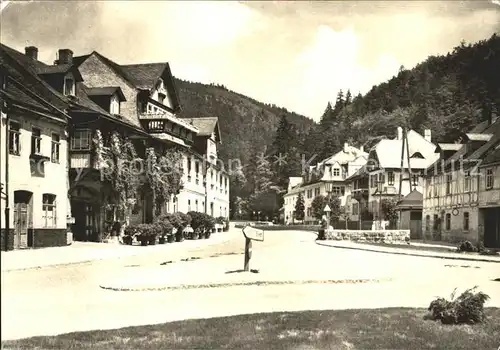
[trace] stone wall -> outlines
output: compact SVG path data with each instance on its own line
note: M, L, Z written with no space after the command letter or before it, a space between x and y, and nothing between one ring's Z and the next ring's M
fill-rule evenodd
M42 228L37 229L33 229L33 247L36 248L51 247L64 246L68 245L67 240L67 229Z
M1 251L5 251L6 243L6 230L5 228L1 228L0 230L1 236L1 248L0 246ZM8 250L12 250L14 245L14 229L9 229L10 234L8 236L8 245L7 243Z
M326 236L327 240L347 240L359 242L393 243L395 244L406 243L410 241L410 230L380 230L376 231L368 230L328 230Z

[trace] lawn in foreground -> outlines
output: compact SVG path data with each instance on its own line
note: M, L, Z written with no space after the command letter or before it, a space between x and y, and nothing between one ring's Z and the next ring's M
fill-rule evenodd
M487 308L487 322L477 325L445 326L438 322L424 319L427 312L422 309L391 308L389 309L326 311L285 312L243 315L229 317L182 321L163 324L99 331L79 332L47 337L37 337L3 342L2 347L6 349L24 348L53 349L79 349L83 348L106 349L189 349L198 348L221 349L225 348L270 349L297 349L301 348L328 349L469 349L497 349L500 344L500 308Z

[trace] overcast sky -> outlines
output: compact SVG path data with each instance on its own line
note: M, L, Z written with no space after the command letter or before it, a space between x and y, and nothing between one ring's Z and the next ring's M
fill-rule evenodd
M72 1L12 2L1 12L0 33L2 43L23 51L25 46L33 45L39 47L39 59L52 63L59 48L71 48L77 56L96 50L120 64L169 61L174 75L180 78L204 83L215 82L264 102L274 103L318 120L329 100L333 102L339 89L351 89L353 94L366 92L373 86L394 76L402 64L409 69L430 55L446 53L462 41L473 42L488 38L495 32L500 32L500 0L468 1L385 1L290 2L278 1L252 2L136 1Z

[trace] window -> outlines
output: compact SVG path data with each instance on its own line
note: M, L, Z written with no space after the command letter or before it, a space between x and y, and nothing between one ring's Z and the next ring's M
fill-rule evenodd
M56 196L52 194L43 194L42 199L42 206L43 218L45 221L44 227L55 227L57 218L56 217Z
M419 182L419 175L417 174L413 174L412 177L412 182L413 186L418 186Z
M54 133L52 133L51 153L51 162L55 163L59 163L60 147L60 137L58 134Z
M315 197L320 195L320 188L315 188Z
M12 121L10 121L9 124L9 153L15 155L20 155L20 149L21 145L20 140L20 123Z
M75 88L74 81L72 78L68 77L64 79L64 95L68 96L69 95L75 96Z
M308 207L307 210L307 216L310 217L311 215L311 211L312 213L311 208L312 207Z
M340 176L340 169L336 168L334 168L333 171L333 176L335 177Z
M487 169L486 170L486 189L492 189L494 185L494 182L493 169L491 168Z
M41 130L38 128L32 128L31 147L31 154L41 155Z
M437 214L434 214L433 219L433 230L435 231L439 229L439 218Z
M463 223L463 229L466 231L470 230L469 229L469 212L464 212Z
M188 199L188 212L191 211L191 201L192 200Z
M394 172L390 171L387 174L388 180L388 184L389 186L393 186L395 181L395 179Z
M376 183L377 175L371 175L370 178L370 187L376 187Z
M345 188L341 186L334 186L332 190L332 193L337 196L339 196L344 195L345 191Z
M76 130L73 132L73 136L71 142L71 149L74 150L90 150L91 140L91 131L87 129L83 129L81 130Z
M312 198L312 190L308 190L307 193L307 198Z
M113 114L117 115L120 114L120 103L116 94L111 98L110 107L110 113Z
M379 173L379 177L378 179L379 183L384 184L385 184L385 174L381 173Z
M452 176L453 175L450 174L446 175L446 194L449 195L451 194L451 188Z
M353 203L352 206L352 214L354 215L358 215L359 213L359 203Z
M439 182L437 177L435 177L434 180L433 191L434 197L438 197L438 194Z
M465 192L469 192L471 188L471 182L470 171L466 171L465 173L464 182L464 190Z
M166 96L165 94L159 93L158 96L158 101L163 104Z
M445 218L446 222L446 226L445 226L447 231L449 231L451 228L451 214L447 213Z
M195 200L195 209L198 213L199 211L199 204L198 200Z
M426 215L425 227L425 231L428 232L430 232L430 215Z
M199 162L195 161L195 167L196 181L195 179L197 186L199 183Z

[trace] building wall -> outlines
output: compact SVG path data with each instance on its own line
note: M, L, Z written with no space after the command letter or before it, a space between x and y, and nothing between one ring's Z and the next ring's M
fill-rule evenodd
M479 194L478 198L479 202L479 206L484 207L493 207L500 206L500 164L495 166L481 168L479 172L480 173ZM493 173L493 187L489 189L486 189L486 173L487 169L491 169Z
M9 155L9 196L10 218L10 229L14 228L14 192L18 190L28 191L32 193L32 224L30 228L33 236L35 246L49 246L51 241L56 245L61 245L66 238L66 218L68 211L68 185L67 178L68 174L67 141L65 134L65 126L43 119L36 120L32 117L25 114L11 114L9 118L21 123L20 143L21 147L20 155ZM31 174L30 160L32 127L41 128L41 152L43 156L51 157L52 133L56 133L60 136L59 163L52 163L50 159L44 163L44 177L38 177ZM56 220L55 225L45 226L44 213L42 203L43 194L54 194L56 206L55 210ZM7 136L6 119L2 118L1 129L2 144L1 148L1 181L4 185L6 171L5 164L6 150L3 142ZM2 198L2 210L5 208L5 200ZM5 228L5 220L1 221L1 227ZM2 211L2 219L4 219L4 215Z
M107 65L94 55L92 55L79 66L79 70L84 80L84 84L88 87L120 86L126 99L126 101L120 103L120 114L135 125L140 126L137 111L137 90Z

